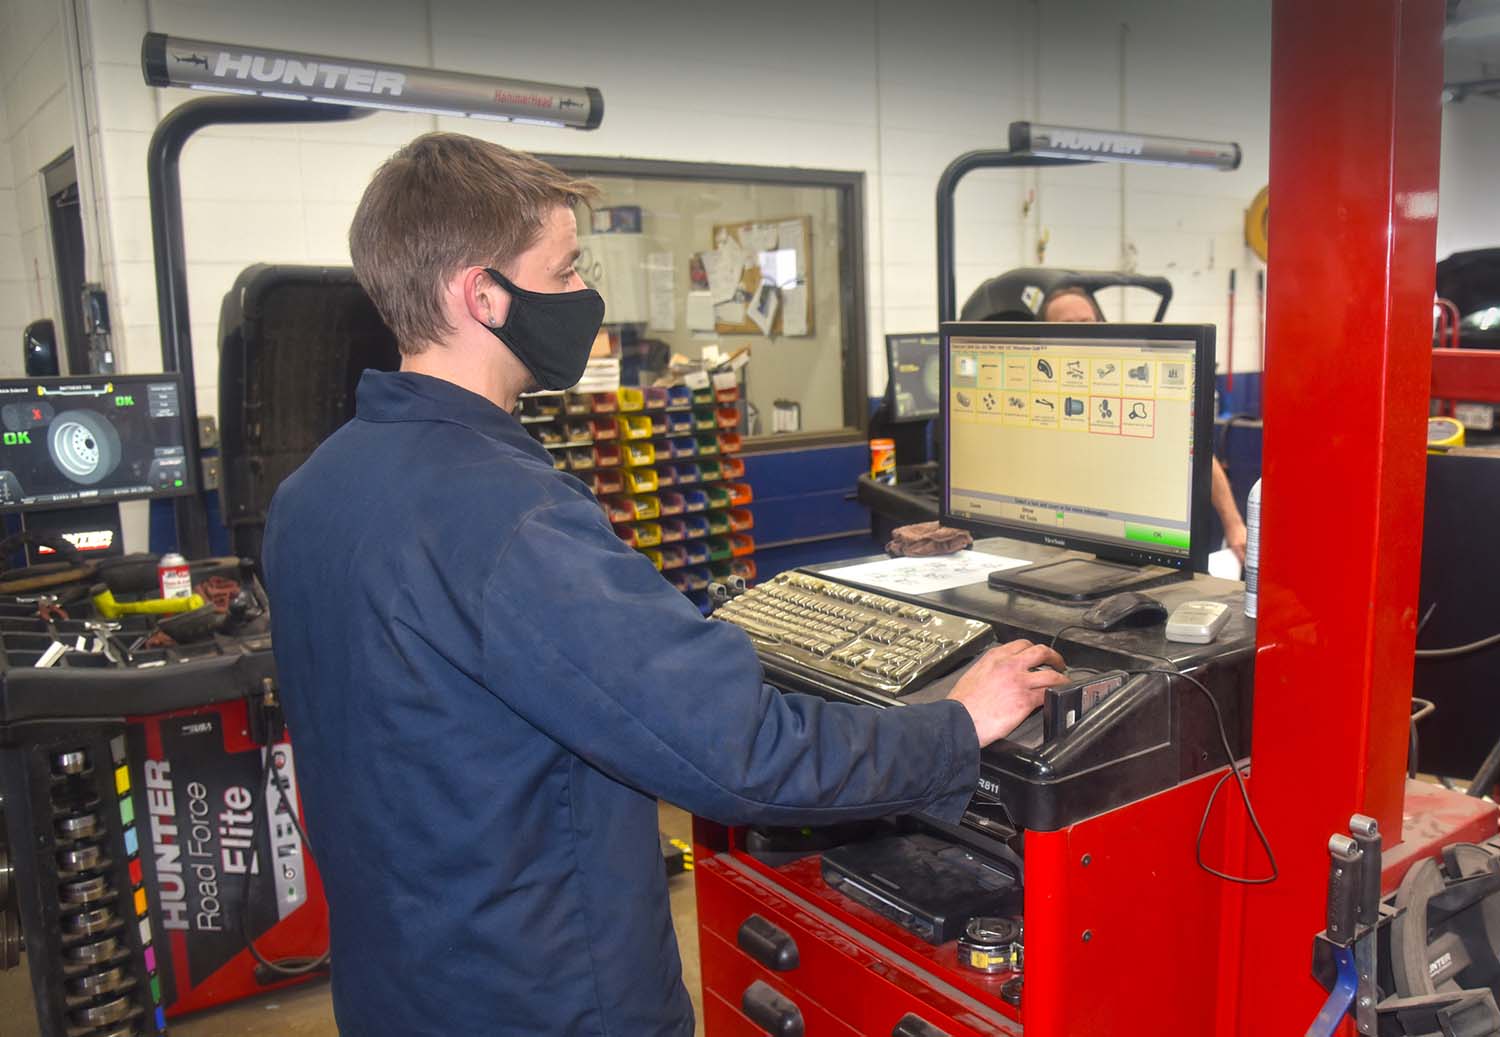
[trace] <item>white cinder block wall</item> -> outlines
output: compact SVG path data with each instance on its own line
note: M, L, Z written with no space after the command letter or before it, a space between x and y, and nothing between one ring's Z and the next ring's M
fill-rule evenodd
M1456 251L1500 247L1500 126L1500 100L1477 96L1444 107L1442 153L1440 179L1437 255L1441 260Z
M964 150L1005 145L1007 125L1020 117L1134 130L1240 140L1246 160L1236 173L1095 167L1045 173L981 173L966 180L959 201L959 301L985 277L1034 261L1037 235L1048 234L1047 264L1113 268L1132 255L1139 270L1169 275L1176 285L1175 318L1224 322L1228 268L1242 269L1236 368L1253 364L1254 261L1242 246L1241 211L1266 178L1269 2L1121 0L945 0L921 6L886 0L772 1L756 5L592 2L572 6L565 21L549 8L487 0L326 0L246 4L222 0L93 0L84 6L105 205L103 234L120 348L128 368L146 371L159 363L145 175L146 142L163 113L197 95L144 87L137 62L141 35L148 30L517 77L598 85L607 99L604 126L593 134L385 113L342 125L221 129L205 132L189 144L182 164L199 407L216 411L216 322L220 300L238 272L254 261L347 263L345 232L360 190L378 162L401 142L436 126L472 132L524 150L849 169L865 172L868 322L872 393L883 387L883 334L933 329L936 319L934 190L942 166Z
M24 368L20 331L33 320L48 317L57 321L60 345L62 332L41 170L74 147L74 112L68 77L68 50L64 38L61 3L56 0L6 0L0 4L0 376L20 374Z
M1444 105L1436 256L1440 260L1459 250L1500 247L1500 191L1496 191L1500 168L1500 99L1470 94L1466 99L1453 101ZM1445 47L1445 83L1454 84L1495 79L1500 73L1500 39L1459 37Z
M26 267L22 257L20 223L16 203L13 166L7 153L10 139L9 126L5 105L0 103L0 373L8 373L19 369L21 360L19 341L28 311L25 271Z

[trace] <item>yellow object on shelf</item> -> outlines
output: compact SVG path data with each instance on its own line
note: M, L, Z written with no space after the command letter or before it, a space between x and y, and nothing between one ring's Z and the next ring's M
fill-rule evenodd
M642 389L622 386L616 390L616 396L619 412L630 412L641 411L645 405L645 395Z
M660 517L660 502L657 497L648 495L638 495L630 498L634 507L634 516L636 520L652 520Z
M628 467L651 466L655 461L655 449L653 444L649 442L633 442L623 444L622 452L624 465Z
M1429 453L1444 453L1451 449L1465 446L1465 426L1455 418L1443 416L1428 417L1427 434L1427 447Z
M656 522L642 522L635 526L635 547L640 548L653 547L659 545L662 541L662 527Z
M185 597L159 598L128 602L118 602L110 590L104 589L93 596L94 607L103 619L114 620L126 615L174 615L203 607L207 602L195 593Z
M632 494L645 493L655 493L659 488L659 482L657 470L650 468L640 468L636 469L627 469L623 472L625 489Z
M642 415L616 416L615 423L621 440L631 440L650 439L653 433L652 423L649 416Z

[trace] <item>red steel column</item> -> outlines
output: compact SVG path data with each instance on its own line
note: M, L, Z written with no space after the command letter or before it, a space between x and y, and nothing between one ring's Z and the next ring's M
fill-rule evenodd
M1310 977L1311 938L1324 924L1328 837L1358 811L1376 817L1389 842L1399 836L1413 664L1425 473L1425 421L1429 392L1441 107L1443 0L1274 0L1272 36L1269 268L1261 592L1252 751L1254 803L1277 855L1280 881L1247 890L1238 992L1240 1034L1282 1037L1306 1030L1325 994ZM1264 860L1250 839L1246 873L1263 874Z

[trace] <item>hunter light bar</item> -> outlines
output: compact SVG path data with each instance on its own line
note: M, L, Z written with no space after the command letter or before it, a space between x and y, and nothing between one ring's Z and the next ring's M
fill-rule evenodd
M598 88L532 82L228 44L148 33L142 43L142 65L147 83L157 87L176 86L202 90L397 111L585 129L597 129L603 118L603 98Z
M1087 129L1028 122L1015 122L1009 128L1009 145L1012 152L1048 158L1122 162L1217 169L1225 171L1237 169L1241 160L1241 149L1237 143L1194 140L1115 131Z

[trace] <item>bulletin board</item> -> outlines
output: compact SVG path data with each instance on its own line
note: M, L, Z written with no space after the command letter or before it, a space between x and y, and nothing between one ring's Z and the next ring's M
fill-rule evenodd
M773 250L795 250L797 256L795 278L777 287L778 302L768 335L799 337L814 335L811 257L812 220L809 215L744 221L714 225L712 247L716 249L730 237L750 256L757 255L772 235L775 240ZM755 305L763 278L759 264L747 264L741 273L740 286L750 305ZM719 319L715 321L715 333L754 335L763 333L761 328L748 314L743 320L729 322ZM801 316L794 318L788 333L788 306L795 307ZM794 240L788 242L789 231Z

